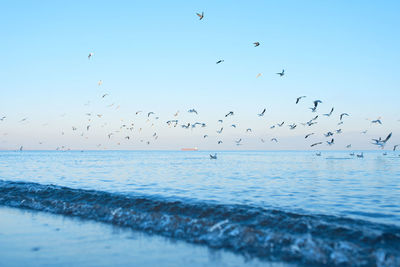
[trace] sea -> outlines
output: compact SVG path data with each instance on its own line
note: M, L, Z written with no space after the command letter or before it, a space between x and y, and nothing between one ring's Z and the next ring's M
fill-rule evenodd
M364 157L351 156L348 151L322 151L319 157L312 151L0 151L0 205L25 210L32 210L95 221L211 248L217 250L224 250L250 258L268 262L285 262L301 266L400 266L400 157L399 152L363 151ZM210 158L216 152L217 159Z

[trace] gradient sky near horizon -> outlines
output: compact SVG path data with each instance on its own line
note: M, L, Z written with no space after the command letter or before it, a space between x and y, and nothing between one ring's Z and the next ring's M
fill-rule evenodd
M399 1L313 1L64 1L2 1L0 13L0 59L0 117L7 116L0 124L0 149L53 149L58 147L77 149L176 149L195 146L204 149L310 149L310 143L329 140L322 134L342 127L343 133L334 136L336 144L330 147L325 144L312 149L344 149L346 144L352 144L354 149L375 149L370 139L393 134L387 148L400 143L400 63L400 34ZM201 129L168 128L165 123L178 109L181 114L177 117L182 123L199 121L207 123L208 127ZM124 138L128 133L119 126L135 122L130 141ZM308 121L318 114L320 123L311 127L304 127L299 123ZM316 113L311 113L310 108L314 99L323 100ZM159 118L146 123L146 112L154 111ZM343 125L337 126L341 112L350 113ZM220 136L215 132L221 127L217 119L223 119L224 132ZM287 126L277 129L269 129L272 125L284 121ZM334 114L328 118L320 115L328 112L335 106ZM382 119L383 125L371 124L370 119ZM298 105L294 104L297 96L307 95ZM206 17L200 21L195 13L203 11ZM195 107L199 115L189 114L187 110ZM291 122L300 125L294 130L288 130ZM282 78L275 74L283 69L287 74ZM306 141L304 135L311 132L317 133ZM226 119L225 114L232 110L236 114ZM234 140L242 139L243 146L236 146ZM265 116L260 118L256 115L267 108ZM269 142L272 137L277 137L280 143ZM255 41L262 43L259 47L252 47ZM218 59L224 59L223 64L214 64ZM115 135L109 139L106 135L112 131ZM159 137L156 141L151 135L156 132ZM246 128L252 128L253 134L246 133ZM91 60L87 57L90 52L95 53ZM239 124L236 129L229 126L233 123ZM223 140L223 144L217 146L216 140ZM359 133L364 130L369 130L365 136ZM143 110L143 114L135 115L137 110ZM103 114L100 119L94 114ZM205 133L210 137L203 139Z

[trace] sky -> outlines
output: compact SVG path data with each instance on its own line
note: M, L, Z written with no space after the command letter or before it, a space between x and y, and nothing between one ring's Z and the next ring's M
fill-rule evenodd
M370 138L386 137L392 131L393 135L386 148L390 149L400 142L400 113L399 105L400 89L400 36L399 1L387 1L383 4L375 1L10 1L4 0L0 10L0 93L0 118L7 117L0 122L0 149L69 149L179 149L183 147L196 147L200 149L269 150L341 150L351 143L353 149L376 149ZM343 133L334 135L336 145L328 146L323 133L341 128ZM183 129L180 124L206 122L206 128ZM301 125L317 115L319 123L310 127ZM309 111L316 99L322 100L315 114ZM165 121L179 119L178 127L168 127ZM342 111L349 114L342 125L337 125ZM295 99L301 95L308 96L295 105ZM371 120L381 118L382 125L372 124ZM132 131L120 126L134 123ZM304 135L312 132L316 134L306 141ZM333 107L334 111L331 117L323 116ZM206 14L202 20L195 16L197 12ZM310 144L320 141L322 145L310 148ZM257 116L264 108L268 109L263 117ZM284 121L284 127L269 128ZM198 115L186 112L193 108L198 111ZM298 125L293 131L287 125L293 123ZM283 68L286 72L282 78L278 74ZM149 111L156 113L147 121ZM230 111L234 111L234 116L224 117ZM240 147L233 141L242 139ZM260 46L254 47L253 42L260 42ZM278 143L269 141L276 136ZM88 53L95 54L88 60ZM223 133L216 133L223 126Z

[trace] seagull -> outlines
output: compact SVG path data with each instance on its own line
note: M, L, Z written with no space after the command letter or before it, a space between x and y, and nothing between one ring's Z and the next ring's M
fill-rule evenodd
M136 114L137 115L143 111L137 111Z
M254 42L253 45L254 43L254 47L257 47L261 44L258 42Z
M241 140L242 141L241 137L240 139L235 141L237 145L240 145Z
M282 72L278 73L275 74L280 75L280 77L284 76L285 75L285 71L283 68Z
M325 134L323 135L326 137L333 136L333 133L329 131L330 132L328 132Z
M208 136L209 135L204 135L203 138L207 138Z
M314 107L310 108L312 111L313 112L315 112L317 107L319 103L323 103L322 102L321 100L315 100L314 102L313 100Z
M342 129L337 129L339 130L336 130L337 135L338 134L342 133Z
M347 113L343 113L341 114L340 115L340 120L344 119L343 118L343 116L349 116L349 114Z
M219 60L215 63L218 64L219 64L225 61L223 60Z
M178 110L174 115L175 117L178 116L179 112Z
M398 145L394 145L393 150L394 152L396 150L399 145L398 143Z
M4 116L0 118L0 121L2 121L7 117L5 116Z
M299 96L301 97L297 97L296 100L296 104L298 104L301 99L307 97L305 96Z
M323 144L321 143L323 142L319 142L315 143L309 146L313 147L317 145Z
M107 96L108 96L107 92L106 94L103 94L102 97L103 98Z
M273 125L269 127L271 128L269 129L274 129L275 127L275 125Z
M351 148L352 145L350 144L345 147L347 148Z
M366 134L368 130L365 130L360 133L362 134Z
M23 146L22 145L19 149L19 151L22 151L23 150Z
M273 138L270 140L271 142L274 141L277 143L278 142L277 138Z
M364 158L363 152L360 153L362 154L357 154L357 157L360 158Z
M264 110L259 114L257 115L260 117L264 116L265 112L266 112L266 108L264 108Z
M322 115L329 117L330 116L331 116L334 110L333 106L331 110L329 113L325 114Z
M383 141L380 136L379 139L372 139L375 143L372 144L377 145L379 146L383 149L387 141L391 138L392 134L391 132Z
M90 52L88 56L89 61L94 54L93 52Z
M232 124L231 127L236 128L236 124Z
M148 112L147 117L148 117L153 114L156 114L153 112Z
M217 154L215 153L214 155L210 154L210 159L217 159Z
M224 143L220 140L216 143L220 144Z
M200 15L200 13L196 13L196 14L199 18L199 20L202 20L204 17L204 13L203 11Z
M262 137L261 139L261 142L264 143L265 143L265 141Z
M256 78L258 78L262 76L262 73L258 73L256 76Z
M331 141L327 141L327 144L330 146L334 144L334 138L332 138Z
M100 80L99 79L98 86L100 86L104 83L102 82L104 81Z
M18 122L23 122L27 120L29 118L25 117L27 118L24 118Z
M377 120L372 120L371 123L378 124L382 125L382 123L380 119L375 119Z
M232 116L235 114L233 113L235 112L231 111L225 115L225 117Z
M190 125L190 123L187 123L187 125L181 125L182 128L184 128L188 129Z
M246 132L252 132L252 130L253 129L250 128L246 129Z
M294 123L287 126L291 127L290 128L290 130L292 130L296 128L298 126Z
M353 152L348 155L353 156L356 154Z
M277 126L282 127L284 123L284 120L283 122L279 124L278 122Z
M216 132L219 134L221 134L223 130L223 127L221 127L221 129Z
M223 120L218 120L218 123L223 123Z
M198 114L196 110L194 109L189 109L188 111L189 113L193 113Z
M321 156L321 152L317 152L319 153L316 153L316 156Z
M314 103L314 107L315 107L319 106L317 105L323 102L320 100L316 100L312 103Z
M309 136L314 135L314 133L313 133L309 133L311 134L307 134L305 137L306 140Z

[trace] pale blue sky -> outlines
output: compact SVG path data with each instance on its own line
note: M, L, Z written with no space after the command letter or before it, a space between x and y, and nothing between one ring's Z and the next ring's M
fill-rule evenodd
M6 116L6 120L0 122L0 149L14 149L22 145L27 149L52 149L62 145L75 149L92 149L99 144L110 149L178 149L185 146L197 146L202 149L307 149L312 141L327 141L321 134L341 127L344 133L336 138L337 145L328 148L325 144L317 149L343 149L345 144L352 143L354 148L373 149L368 140L394 132L390 145L400 143L399 85L400 81L400 36L399 1L353 1L84 1L2 1L0 21L0 92L0 117ZM318 113L328 113L332 105L336 109L331 118L321 118L319 124L308 128L300 126L291 132L287 127L271 130L270 125L283 121L287 124L304 122L316 115L309 110L314 99L323 100ZM208 123L207 129L184 130L180 128L168 129L165 124L178 109L182 123L199 121ZM112 141L105 136L128 121L136 123L132 141L124 140L125 133L116 133ZM153 111L161 118L150 128L144 115L136 116L136 110ZM216 131L220 126L215 122L231 110L235 111L235 116L224 122L224 135L217 136ZM338 115L342 112L351 113L343 125L337 127ZM383 126L372 125L366 118L375 119L382 116ZM304 133L317 132L313 140L305 142ZM88 122L87 112L104 115ZM298 105L294 104L295 98L301 95L308 96ZM199 116L186 113L189 108L197 108ZM243 138L243 147L235 146L233 140ZM205 11L205 18L200 22L195 13ZM255 115L267 107L266 117L260 118ZM274 74L285 68L287 74L281 78ZM272 137L279 137L279 144L268 142ZM236 130L228 126L235 121L240 126ZM151 137L156 131L160 138L155 142ZM255 130L252 135L244 133L247 128ZM94 52L93 59L87 60L88 52ZM82 131L89 124L93 126L91 131ZM226 60L221 65L214 64L219 59ZM209 134L210 138L203 141L202 134ZM225 141L222 145L216 145L216 139ZM262 43L259 47L252 47L255 41ZM370 130L366 135L359 135L365 129ZM143 143L148 140L152 141L150 147ZM105 93L110 94L105 99L100 98ZM17 122L26 117L27 123ZM99 80L103 81L103 86L96 85ZM259 138L264 138L267 142L262 144ZM79 128L72 133L71 126Z

